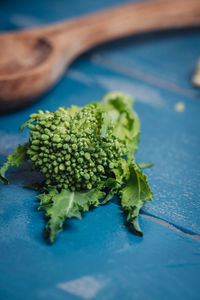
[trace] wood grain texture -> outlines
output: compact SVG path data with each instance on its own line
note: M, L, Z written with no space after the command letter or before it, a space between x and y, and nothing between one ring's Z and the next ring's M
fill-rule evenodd
M94 46L114 39L134 34L169 28L180 28L190 26L197 26L200 22L200 2L197 0L155 0L151 1L129 4L121 6L105 11L77 19L65 22L21 32L4 33L0 37L1 50L0 51L0 100L1 110L19 106L31 101L56 83L63 73L66 67L79 55Z

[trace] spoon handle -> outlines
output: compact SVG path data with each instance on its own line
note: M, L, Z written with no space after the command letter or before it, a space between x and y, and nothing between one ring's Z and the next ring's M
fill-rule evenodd
M69 38L71 41L71 51L74 51L74 56L81 53L90 48L99 44L118 38L134 34L164 29L177 28L199 25L200 23L200 0L151 0L153 1L138 2L115 7L104 11L73 20L69 22L61 23L49 29L49 33L54 40L62 47L64 45L69 45Z

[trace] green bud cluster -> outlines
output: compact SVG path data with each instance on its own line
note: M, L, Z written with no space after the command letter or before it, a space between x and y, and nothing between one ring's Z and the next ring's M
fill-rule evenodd
M31 115L31 119L35 121L29 125L30 130L29 149L27 152L31 159L33 168L38 170L46 177L46 186L55 186L60 189L64 188L72 190L89 190L96 187L100 183L113 175L113 169L116 168L120 159L123 154L123 146L119 140L113 135L113 126L111 123L107 128L106 133L102 138L101 131L104 117L104 113L98 105L94 103L79 109L72 107L68 109L60 108L53 113L40 111L36 114Z

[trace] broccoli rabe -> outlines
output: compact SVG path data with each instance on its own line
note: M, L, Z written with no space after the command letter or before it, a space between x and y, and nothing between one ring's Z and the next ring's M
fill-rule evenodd
M44 175L44 182L35 185L42 193L37 197L40 201L40 209L44 209L49 220L46 228L50 241L54 241L58 232L62 230L63 222L68 218L74 217L81 218L80 212L107 202L112 199L114 194L118 195L121 200L121 206L127 216L127 222L132 230L138 234L142 234L138 221L139 210L145 202L152 199L152 194L145 176L134 160L134 152L138 147L140 131L139 120L136 113L132 110L133 102L130 96L119 92L113 92L106 95L101 102L93 102L83 107L72 106L68 108L59 108L56 112L42 111L30 115L30 120L21 126L20 131L27 125L30 130L30 139L24 146L19 145L13 155L9 155L7 161L0 170L0 178L3 183L9 183L4 174L9 167L21 165L26 160L31 160L31 167Z
M77 111L75 115L71 115L69 110L60 107L56 112L52 113L48 112L44 113L41 111L37 114L30 115L35 125L29 124L28 126L30 130L29 148L27 152L32 162L32 166L39 171L46 177L45 183L46 187L55 186L59 189L82 190L90 190L97 187L101 182L105 181L112 176L113 169L118 166L121 156L125 154L124 144L113 133L113 124L110 122L103 137L102 134L102 127L104 123L106 114L98 104L92 103Z

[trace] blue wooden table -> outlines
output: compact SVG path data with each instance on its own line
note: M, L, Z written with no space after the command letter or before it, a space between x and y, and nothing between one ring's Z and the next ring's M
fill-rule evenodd
M72 64L62 79L53 90L30 106L14 113L0 116L0 163L4 162L8 153L12 153L17 144L27 141L28 132L19 135L18 130L19 125L28 119L28 115L40 109L55 110L58 106L83 105L93 100L98 100L108 91L118 89L129 93L136 99L135 107L140 117L142 130L140 148L136 155L138 161L153 161L156 166L145 171L148 176L154 195L154 202L146 204L141 212L140 221L144 234L143 238L132 235L124 224L124 219L116 199L105 206L92 211L84 216L82 221L72 220L67 224L55 243L50 246L44 241L42 234L45 223L42 212L37 211L38 203L34 200L37 193L22 187L35 181L37 174L29 172L27 165L9 172L10 186L0 186L0 300L32 300L96 299L115 300L122 299L169 300L182 299L186 300L199 299L200 289L200 163L200 91L192 87L190 80L200 53L200 29L146 34L128 38L99 47L85 54ZM5 0L0 2L0 30L6 30L30 27L77 16L116 4L126 2L121 0L99 0L64 1L48 0L30 2L23 0L17 1Z

